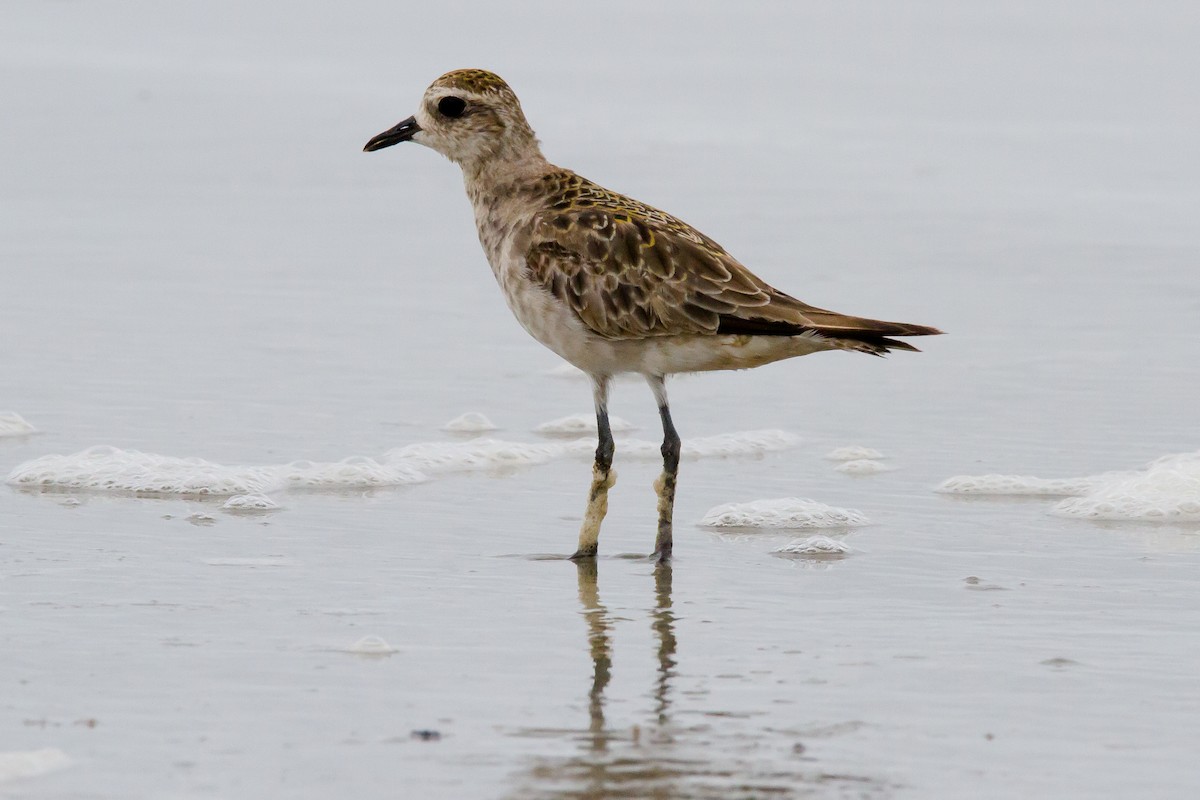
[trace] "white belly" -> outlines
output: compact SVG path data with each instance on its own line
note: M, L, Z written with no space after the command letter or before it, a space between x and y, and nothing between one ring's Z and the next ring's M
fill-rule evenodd
M510 309L524 329L539 342L579 368L591 372L603 372L594 361L606 342L589 330L572 310L529 278L522 258L509 260L494 272Z

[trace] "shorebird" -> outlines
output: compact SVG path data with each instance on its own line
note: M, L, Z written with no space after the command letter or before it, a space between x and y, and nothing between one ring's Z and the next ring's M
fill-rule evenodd
M675 373L748 368L824 350L849 350L881 356L893 349L916 351L916 347L889 337L938 334L937 328L849 316L808 305L768 285L701 232L667 213L610 190L548 162L513 90L498 76L482 69L463 69L440 76L427 88L415 114L369 140L363 150L371 152L410 140L433 149L461 167L482 247L511 311L532 337L590 376L599 437L586 509L573 559L595 558L609 488L615 483L614 446L606 409L612 376L636 372L646 380L656 400L663 430L663 471L655 483L659 506L654 556L665 562L672 552L672 518L681 444L670 415L665 378Z

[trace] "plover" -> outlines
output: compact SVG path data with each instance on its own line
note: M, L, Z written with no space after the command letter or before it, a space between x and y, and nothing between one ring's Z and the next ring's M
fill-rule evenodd
M667 213L607 189L547 161L512 89L497 75L480 69L463 69L440 76L426 91L414 115L369 140L363 150L370 152L410 140L434 149L461 167L483 250L513 314L534 338L591 377L598 431L593 476L574 560L595 557L609 489L615 482L614 445L606 411L611 378L620 373L640 373L656 398L663 429L663 470L656 483L658 518L655 554L662 561L671 556L673 507L681 445L669 411L665 378L675 373L748 368L824 350L847 350L881 355L893 349L917 350L891 337L938 334L934 327L853 317L810 306L768 285L701 232Z

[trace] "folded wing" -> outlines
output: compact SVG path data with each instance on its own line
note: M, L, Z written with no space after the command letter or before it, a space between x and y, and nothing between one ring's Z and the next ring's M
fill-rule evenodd
M853 317L810 306L766 284L706 236L668 214L602 188L571 173L560 185L560 194L536 219L527 258L530 274L558 299L568 305L593 332L610 340L686 334L735 334L785 336L817 333L853 348L880 353L892 348L914 350L913 346L886 337L940 334L931 327Z

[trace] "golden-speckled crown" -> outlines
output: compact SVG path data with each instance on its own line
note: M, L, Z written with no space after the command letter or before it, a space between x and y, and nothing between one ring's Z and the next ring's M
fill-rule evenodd
M440 77L433 83L433 87L442 87L450 89L456 89L475 94L506 94L515 98L515 94L505 81L494 73L479 69L461 69L446 73Z

